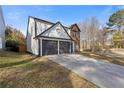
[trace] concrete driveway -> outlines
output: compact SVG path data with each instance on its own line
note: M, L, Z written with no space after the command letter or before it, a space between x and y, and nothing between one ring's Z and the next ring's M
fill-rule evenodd
M123 87L124 89L124 66L117 65L109 63L103 60L98 60L91 58L86 57L81 55L75 54L64 54L62 55L51 55L47 56L48 58L49 59L63 66L76 73L80 76L92 82L98 86L101 87L115 88L118 87L122 88Z

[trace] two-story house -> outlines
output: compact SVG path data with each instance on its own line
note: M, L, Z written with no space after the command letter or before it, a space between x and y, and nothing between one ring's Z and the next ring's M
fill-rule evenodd
M57 54L70 53L74 53L74 52L79 50L80 46L80 30L76 24L72 25L71 27L67 27L62 25L61 22L57 22L55 23L44 20L38 18L32 17L30 16L28 19L28 24L26 40L27 40L27 51L33 54L42 56L45 55Z

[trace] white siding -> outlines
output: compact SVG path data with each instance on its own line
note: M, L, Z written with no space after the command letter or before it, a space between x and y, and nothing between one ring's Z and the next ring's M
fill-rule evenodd
M44 36L50 37L61 38L70 39L70 38L61 25L59 23L57 24L53 27L41 35ZM59 32L58 30L59 28Z
M38 35L53 25L42 22L38 22L37 20L36 24L37 26L37 35Z
M28 28L27 39L27 51L33 54L38 55L38 40L33 38L35 37L35 24L34 19L30 17L29 20Z
M5 25L3 15L1 5L0 8L0 49L4 49L5 47Z

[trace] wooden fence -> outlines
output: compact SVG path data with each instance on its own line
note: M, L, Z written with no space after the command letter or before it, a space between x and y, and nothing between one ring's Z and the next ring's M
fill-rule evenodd
M19 52L22 53L26 53L27 49L26 50L26 45L19 45Z

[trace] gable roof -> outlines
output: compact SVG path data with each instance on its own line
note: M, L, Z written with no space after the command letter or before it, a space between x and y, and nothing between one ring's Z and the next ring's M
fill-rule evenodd
M70 28L73 28L75 25L78 30L79 32L80 30L80 29L77 24L73 24L73 26L72 24ZM75 31L74 29L73 31Z
M36 20L36 21L40 21L50 24L55 24L55 23L45 20L35 17L31 16L28 17L30 17Z
M67 36L69 36L70 39L73 40L69 34L68 33L64 26L58 21L58 22L54 24L50 27L44 31L40 34L35 37L35 38L38 37L42 37L44 33L55 27L57 24L61 24L60 25L64 30L66 32Z
M46 20L44 20L36 17L30 16L29 17L33 18L38 21L40 21L50 24L54 25L52 24L57 24ZM70 29L69 27L65 26L64 25L65 28Z

